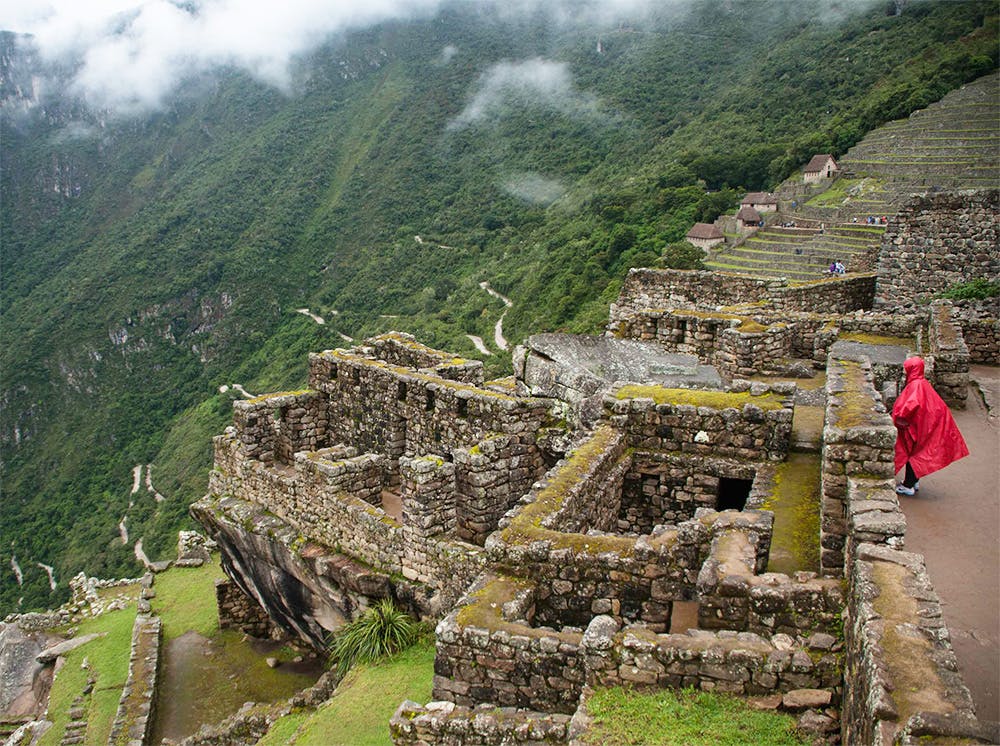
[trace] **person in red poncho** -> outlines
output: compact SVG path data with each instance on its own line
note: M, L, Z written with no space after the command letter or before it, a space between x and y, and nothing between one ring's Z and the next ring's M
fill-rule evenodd
M896 493L913 496L919 488L919 477L928 475L970 454L966 444L947 406L924 376L924 361L919 357L910 357L904 363L906 385L893 406L892 419L898 430L895 448L895 468L897 472L905 466L904 481L896 486Z

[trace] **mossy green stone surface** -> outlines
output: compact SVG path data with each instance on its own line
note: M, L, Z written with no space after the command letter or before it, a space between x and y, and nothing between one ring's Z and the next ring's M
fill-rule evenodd
M817 454L791 453L786 461L776 468L772 493L763 505L764 509L774 511L774 525L767 571L789 574L801 570L819 572L820 546L820 485L821 477L820 460Z
M735 408L740 409L746 404L752 404L766 410L776 410L784 407L781 397L769 393L753 397L749 392L731 392L705 391L692 389L669 388L653 385L627 385L617 389L616 396L619 400L638 398L650 398L657 404L690 405L718 409Z

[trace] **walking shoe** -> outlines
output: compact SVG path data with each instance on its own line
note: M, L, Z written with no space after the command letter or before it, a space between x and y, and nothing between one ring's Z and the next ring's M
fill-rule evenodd
M901 495L912 496L915 494L916 490L913 488L909 488L902 484L897 484L895 488L896 493Z
M918 480L914 483L913 487L914 491L919 491L919 480Z

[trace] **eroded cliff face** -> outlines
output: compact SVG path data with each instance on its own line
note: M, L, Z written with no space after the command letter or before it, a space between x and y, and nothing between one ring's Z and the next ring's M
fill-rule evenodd
M332 549L307 540L293 527L257 505L234 498L209 495L191 507L192 515L218 544L223 568L244 593L261 606L273 622L288 633L297 636L317 649L324 649L328 634L347 620L352 619L374 599L390 597L412 607L414 599L407 588L393 583L388 575L379 573Z

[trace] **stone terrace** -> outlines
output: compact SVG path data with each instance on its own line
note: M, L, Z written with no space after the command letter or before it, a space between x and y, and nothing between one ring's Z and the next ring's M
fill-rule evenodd
M867 217L893 216L921 192L995 189L1000 168L1000 76L993 74L960 88L929 107L874 130L839 160L842 176L817 186L803 187L796 176L778 187L779 211L767 217L767 225L747 237L711 254L705 265L716 271L741 273L762 278L784 277L791 281L815 280L835 259L843 262L852 273L874 270L874 257L880 245L884 226L866 224ZM781 227L792 222L796 227Z

